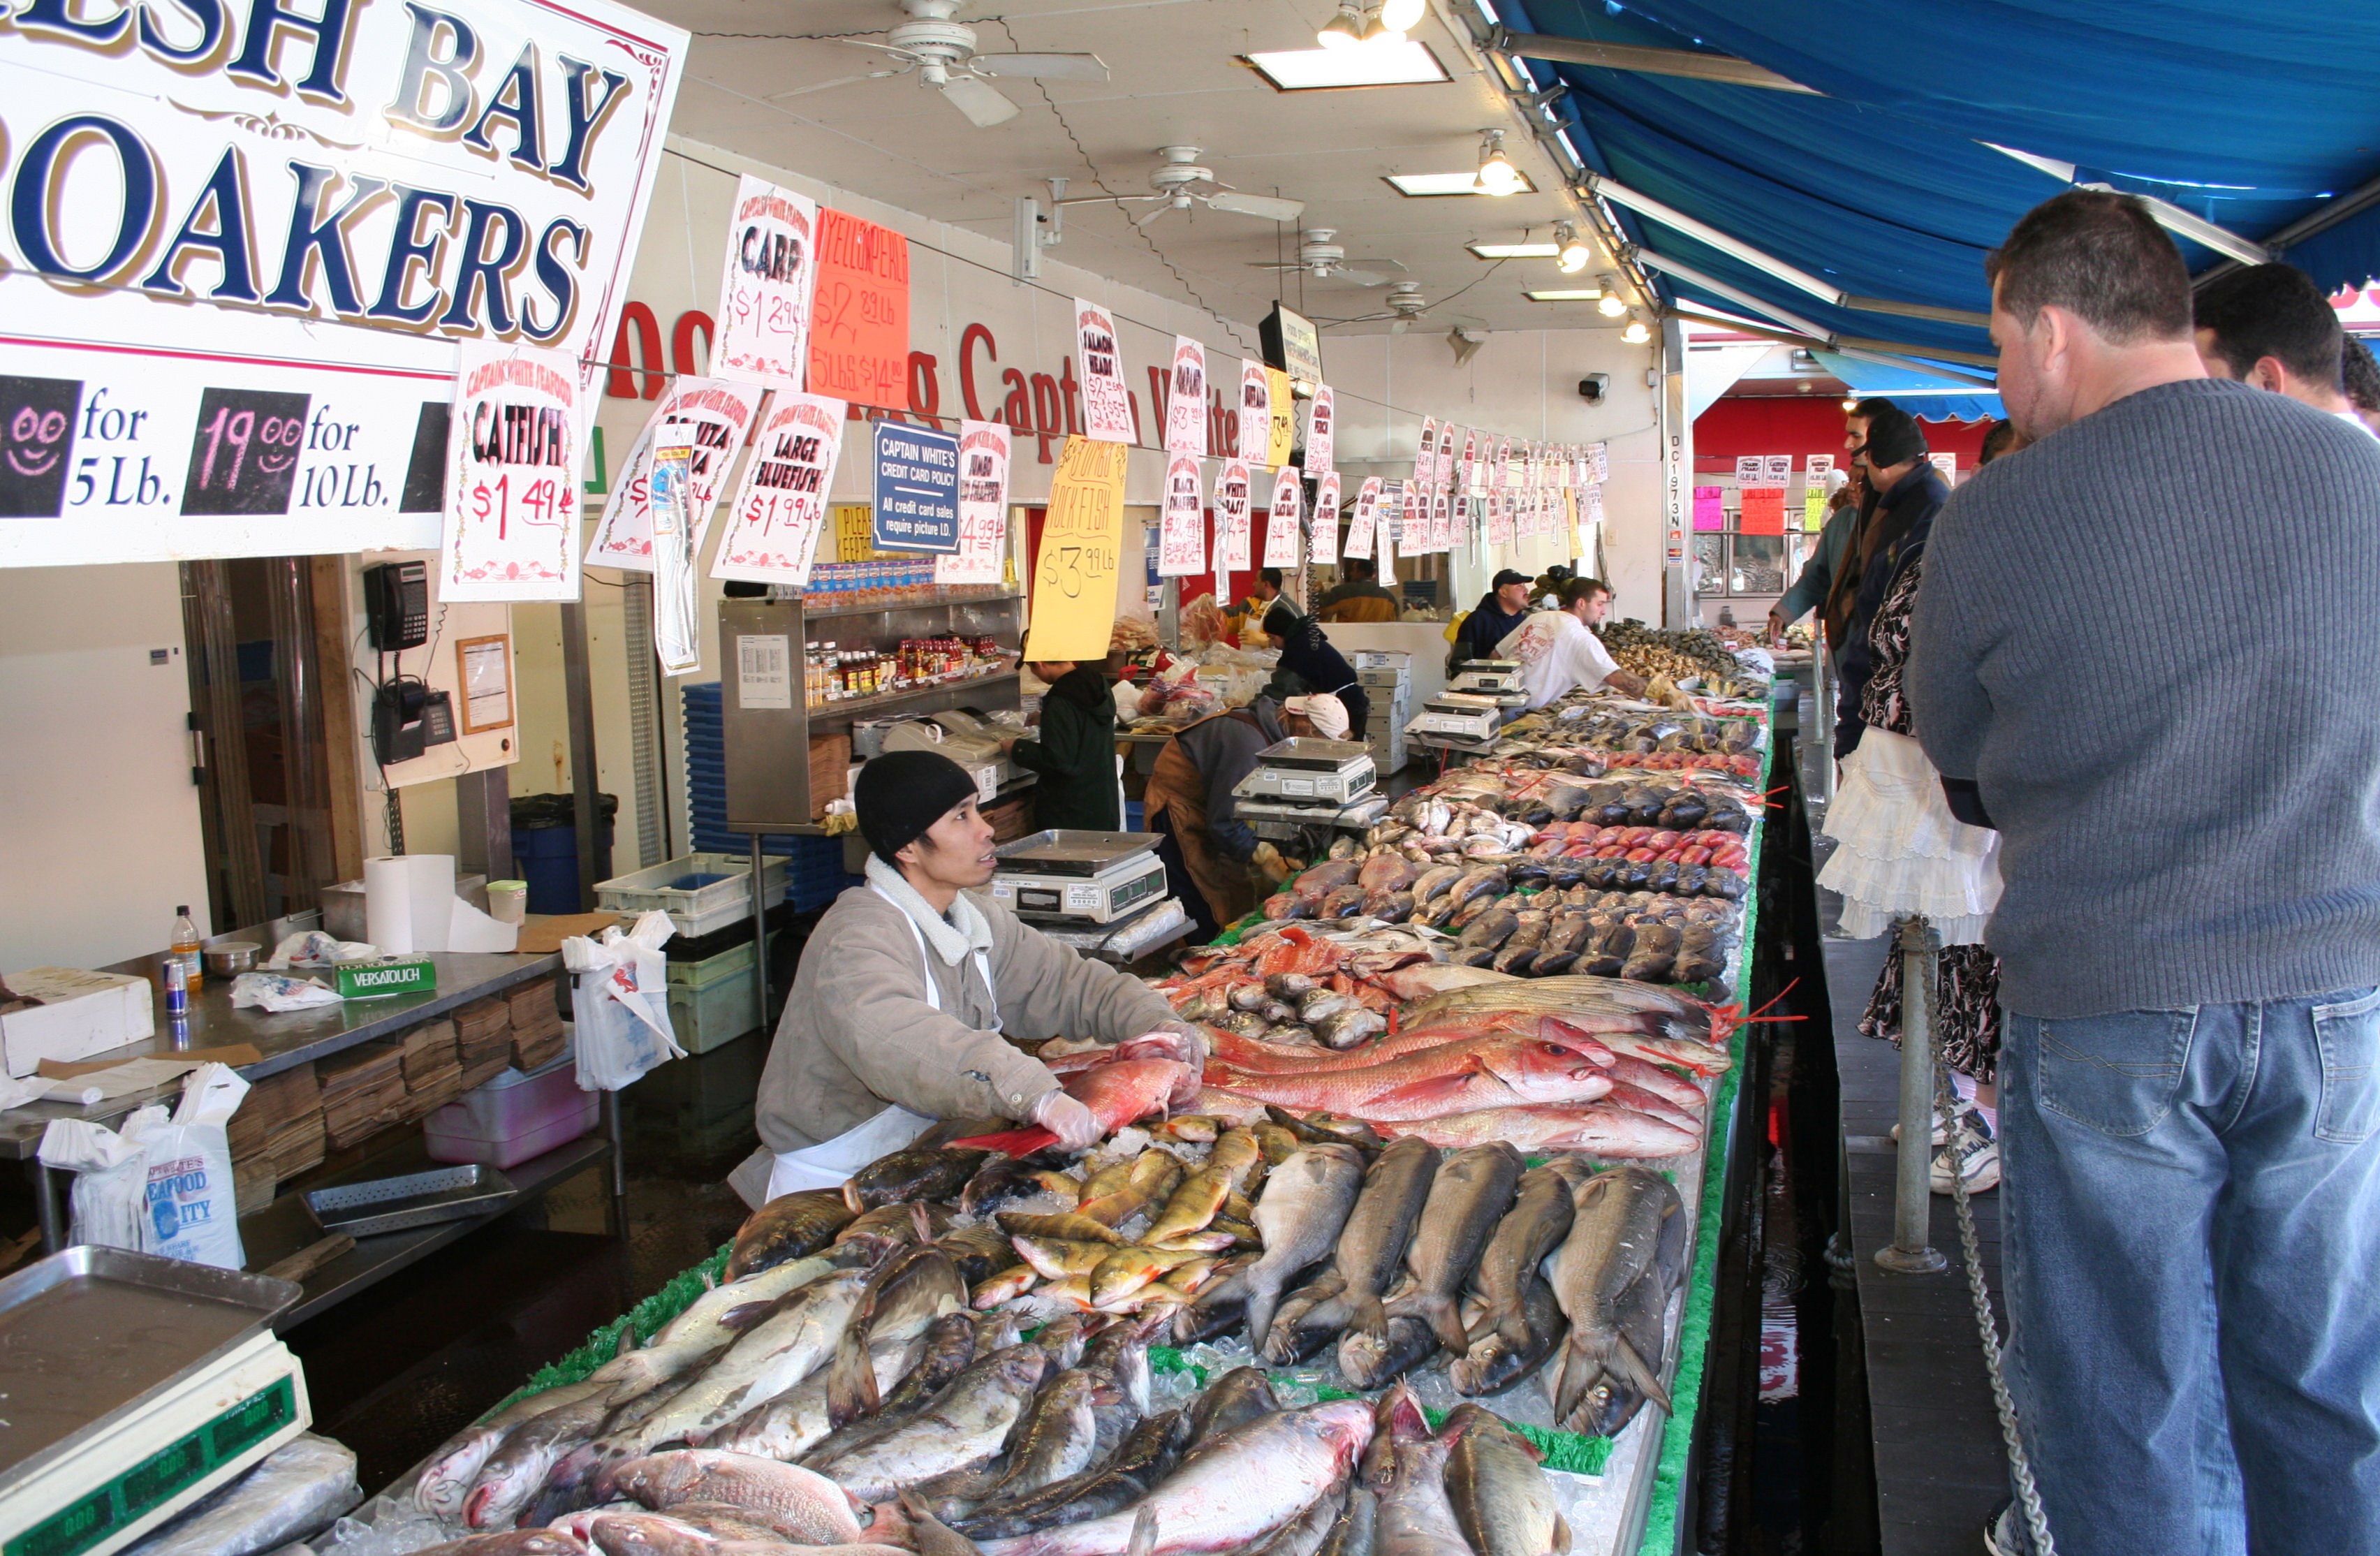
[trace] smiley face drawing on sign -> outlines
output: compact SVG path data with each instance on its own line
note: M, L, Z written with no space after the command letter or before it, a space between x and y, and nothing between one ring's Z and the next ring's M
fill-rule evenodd
M0 517L58 517L67 474L71 462L74 426L83 387L80 381L0 375Z

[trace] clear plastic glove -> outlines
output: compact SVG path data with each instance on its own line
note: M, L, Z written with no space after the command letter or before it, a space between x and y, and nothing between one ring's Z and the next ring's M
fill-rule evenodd
M1041 1096L1032 1109L1031 1121L1055 1135L1060 1145L1068 1151L1081 1151L1097 1143L1102 1134L1099 1122L1087 1107L1061 1089L1054 1089Z

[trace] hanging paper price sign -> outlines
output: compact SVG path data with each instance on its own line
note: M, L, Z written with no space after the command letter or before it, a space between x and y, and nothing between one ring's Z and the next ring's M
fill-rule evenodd
M1318 384L1308 407L1304 468L1308 475L1317 477L1333 468L1335 428L1335 397L1329 384Z
M818 395L780 391L768 409L728 514L727 524L710 571L711 577L807 586L848 408L845 402Z
M936 557L935 577L937 584L997 584L1004 581L1010 432L1002 423L963 419L960 431L959 550L955 555Z
M1250 467L1243 460L1225 461L1216 481L1213 500L1217 530L1217 571L1247 570L1254 566L1251 525L1252 499L1252 476Z
M1190 337L1176 336L1165 412L1165 447L1169 453L1201 457L1208 455L1205 356L1203 343Z
M1159 576L1171 577L1193 576L1208 571L1203 472L1198 458L1178 453L1168 461L1160 517Z
M1341 504L1341 476L1332 469L1324 473L1318 479L1315 504L1309 525L1309 560L1317 565L1335 562L1339 554L1339 511Z
M1237 419L1238 436L1236 453L1245 462L1261 463L1269 448L1271 433L1270 382L1266 369L1261 362L1243 360L1242 365Z
M565 351L467 340L457 344L460 360L451 415L438 598L448 601L575 601L579 593L578 480L582 407L577 362ZM242 415L220 419L219 443L273 438L273 419ZM288 443L303 431L302 408ZM252 456L261 468L267 456L260 449Z
M1268 567L1293 568L1298 565L1297 543L1301 515L1302 485L1298 468L1285 465L1276 473L1267 521L1263 565Z
M680 378L664 393L631 451L620 479L613 483L585 563L643 571L653 571L650 486L651 452L656 440L674 435L688 448L687 501L692 518L691 551L700 553L722 487L766 391L761 384L718 378Z
M813 200L747 174L740 177L731 210L717 313L717 335L711 349L711 371L719 376L754 382L803 383L809 358L809 325L817 272L818 206Z
M1383 482L1379 477L1368 477L1359 486L1342 554L1348 558L1369 559L1373 553Z
M1096 440L1129 444L1135 440L1129 395L1124 380L1116 329L1107 310L1078 297L1074 303L1081 366L1081 393L1086 435Z

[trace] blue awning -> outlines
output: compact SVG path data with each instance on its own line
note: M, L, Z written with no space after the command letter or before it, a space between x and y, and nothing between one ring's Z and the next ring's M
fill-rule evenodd
M2380 5L2317 0L2278 10L2204 0L1484 0L1512 30L1742 57L1815 90L1821 96L1579 65L1528 61L1536 85L1566 87L1573 146L1588 166L1852 294L1983 312L1989 307L1983 259L2025 211L2066 186L1993 146L2076 165L2076 176L2152 195L2259 240L2380 173ZM1834 332L1938 349L1989 352L1984 332L1971 326L1840 309L1632 212L1618 213L1629 238ZM2380 276L2380 207L2300 243L2286 254L2330 289ZM1741 312L1742 308L1666 277L1664 291ZM2185 239L2181 250L2194 272L2219 257Z
M1963 421L2003 419L2007 414L1998 395L1910 370L1852 358L1820 349L1813 353L1819 363L1861 396L1880 395L1890 397L1920 420L1953 419Z

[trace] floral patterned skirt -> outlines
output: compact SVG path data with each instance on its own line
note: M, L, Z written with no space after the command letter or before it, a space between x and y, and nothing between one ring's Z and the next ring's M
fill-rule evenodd
M1950 1068L1985 1084L1995 1082L2001 1035L2001 1014L1997 1000L1999 963L1982 944L1943 947L1938 954L1937 995L1932 1015L1944 1061ZM1902 1021L1902 957L1895 941L1857 1027L1863 1035L1900 1045Z

